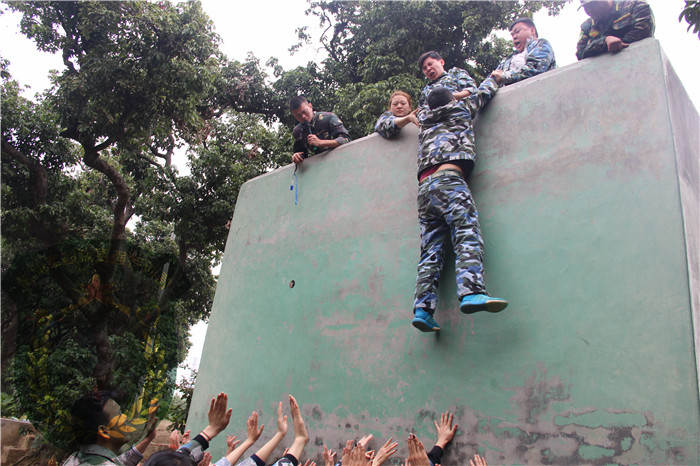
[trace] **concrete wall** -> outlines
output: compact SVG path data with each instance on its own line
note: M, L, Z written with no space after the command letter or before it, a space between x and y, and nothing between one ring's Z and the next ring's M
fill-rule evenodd
M298 398L312 437L306 454L319 462L323 443L336 450L348 439L372 432L379 447L389 436L400 440L398 457L405 457L407 432L414 431L430 448L435 437L433 421L444 409L455 411L460 430L446 453L445 465L465 464L474 452L485 454L490 464L632 464L698 464L700 460L700 418L696 352L698 336L698 185L698 117L656 40L646 40L614 56L586 60L501 90L477 121L479 161L470 179L486 243L485 262L489 292L511 302L501 315L461 315L455 293L453 258L448 256L436 318L444 330L436 334L420 334L410 324L419 238L416 209L416 128L406 128L398 140L387 141L374 134L303 163L298 172L298 206L290 189L293 165L248 182L241 191L228 241L188 425L194 431L205 426L208 398L221 390L229 393L234 412L228 431L245 436L245 418L256 409L267 426L258 446L273 435L275 403L290 392ZM224 437L213 443L215 458L225 450ZM291 428L283 447L292 441Z

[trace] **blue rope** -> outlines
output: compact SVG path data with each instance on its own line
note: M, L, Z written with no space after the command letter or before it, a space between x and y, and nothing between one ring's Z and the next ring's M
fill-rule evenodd
M298 206L298 186L297 177L296 170L297 172L297 167L295 167L295 172L294 170L292 184L290 187L290 190L294 191L294 204Z

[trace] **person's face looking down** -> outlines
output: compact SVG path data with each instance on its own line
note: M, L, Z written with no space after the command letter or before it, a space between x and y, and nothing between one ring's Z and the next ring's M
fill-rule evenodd
M313 108L311 102L303 102L297 109L290 111L296 120L300 123L307 123L311 121L313 117Z
M519 53L523 52L527 44L528 39L535 39L537 36L535 28L527 25L526 23L521 22L514 25L510 32L513 41L513 45Z
M422 71L429 80L433 81L441 76L444 72L444 60L442 59L438 60L429 56L423 63L422 67Z
M408 100L405 96L397 95L392 98L390 105L390 110L393 115L397 117L401 117L406 116L410 113L411 109Z

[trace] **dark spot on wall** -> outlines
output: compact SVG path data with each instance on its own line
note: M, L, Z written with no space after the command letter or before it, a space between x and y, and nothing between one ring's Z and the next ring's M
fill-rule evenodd
M318 406L314 406L312 410L312 416L314 420L322 420L323 416L321 411Z

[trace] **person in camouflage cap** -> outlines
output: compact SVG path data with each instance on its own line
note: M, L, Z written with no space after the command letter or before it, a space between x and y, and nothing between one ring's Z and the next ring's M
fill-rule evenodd
M482 258L483 244L478 221L478 214L465 179L472 170L476 156L473 120L478 110L487 104L498 89L502 71L497 70L466 98L457 101L457 94L447 87L433 87L424 100L428 107L419 107L418 118L420 125L418 163L418 210L421 235L421 253L418 265L412 325L422 332L432 332L441 329L433 317L437 304L437 291L444 258L445 241L450 234L455 254L457 290L461 302L460 311L468 314L480 311L499 312L507 306L507 300L488 296L484 282Z
M341 120L332 112L314 112L312 104L303 96L296 96L290 100L290 110L292 114L299 123L295 127L292 132L294 139L292 161L298 165L310 155L315 155L337 147L350 141L351 139Z
M620 51L631 43L653 36L655 26L653 14L649 6L645 1L635 0L614 1L610 0L581 0L581 5L590 17L581 26L581 34L578 42L576 55L579 60L607 53L612 53Z
M476 92L477 88L475 81L465 70L455 67L446 72L444 69L445 61L437 51L429 51L422 54L418 60L418 66L424 74L430 81L423 89L419 98L418 105L419 108L427 108L427 97L433 88L444 87L452 91L457 100L462 99Z
M553 50L549 42L543 38L539 38L535 24L530 18L522 17L512 22L509 28L515 50L510 56L501 61L497 69L503 71L501 85L509 85L556 68L557 67Z

